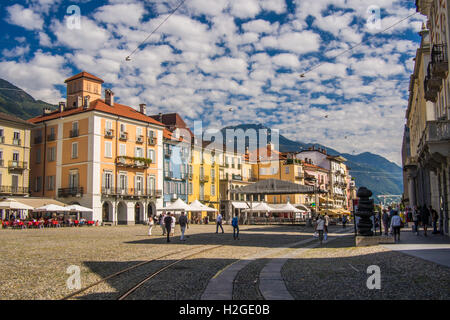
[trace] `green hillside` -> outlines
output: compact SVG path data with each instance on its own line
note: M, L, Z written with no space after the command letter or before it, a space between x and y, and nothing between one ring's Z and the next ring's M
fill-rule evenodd
M17 87L5 80L0 79L0 111L9 114L14 115L22 119L26 120L36 116L42 114L42 109L45 107L53 109L57 107L40 100L36 100L31 96L21 89Z

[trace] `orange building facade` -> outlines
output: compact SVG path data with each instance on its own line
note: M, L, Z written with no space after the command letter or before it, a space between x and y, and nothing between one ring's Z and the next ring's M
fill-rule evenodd
M89 218L95 221L113 224L132 224L146 221L149 215L156 215L156 207L162 207L163 169L163 124L146 115L146 107L143 103L138 110L114 102L114 94L110 89L105 90L105 98L101 99L102 86L103 80L88 73L83 72L66 80L67 86L67 102L59 104L59 109L55 111L45 110L42 115L29 120L36 125L31 134L31 196L55 198L70 205L74 203L94 209Z

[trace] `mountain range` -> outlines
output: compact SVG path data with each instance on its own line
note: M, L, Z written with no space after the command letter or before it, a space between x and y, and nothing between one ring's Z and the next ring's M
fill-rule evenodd
M350 174L355 180L356 185L358 188L362 186L366 187L372 191L375 202L379 203L380 199L377 195L401 195L403 192L403 183L402 168L396 164L379 155L368 152L355 155L340 152L329 147L323 145L291 140L279 133L279 152L292 152L306 150L311 147L326 149L328 155L340 155L347 159L346 165L350 168ZM264 129L268 130L268 136L271 136L271 129L261 124L242 124L235 126L230 126L220 129L224 138L227 129L242 129L244 132L249 129L253 129L257 130ZM247 138L244 143L246 147L250 142ZM259 144L259 140L251 142Z
M347 159L346 163L350 168L350 173L355 179L357 187L365 186L373 192L375 202L380 202L376 195L390 194L401 195L403 189L402 168L382 156L367 152L356 155L341 153L331 148L319 144L315 144L304 142L291 140L280 134L279 137L279 148L281 152L288 152L306 150L312 146L326 149L328 154L333 155L341 155ZM0 79L0 112L11 114L26 120L41 114L44 107L52 109L57 107L40 100L36 100L29 94L5 80ZM248 129L267 129L270 136L271 129L261 124L241 124L241 125L225 127L221 130L224 137L226 129L243 129L244 131ZM245 143L249 145L248 139Z

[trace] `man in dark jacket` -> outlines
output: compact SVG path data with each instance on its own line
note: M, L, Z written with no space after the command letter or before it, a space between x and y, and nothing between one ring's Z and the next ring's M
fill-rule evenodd
M172 217L170 213L169 213L165 216L164 221L164 222L167 234L167 242L170 242L170 234L172 222Z

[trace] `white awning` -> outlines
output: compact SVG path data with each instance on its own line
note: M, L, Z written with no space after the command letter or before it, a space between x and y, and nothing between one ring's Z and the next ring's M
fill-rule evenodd
M244 202L232 202L232 206L237 209L247 209L248 207L246 203Z
M191 209L188 211L195 212L204 212L202 211L211 212L217 212L218 210L214 208L209 207L203 204L197 200L194 200L190 205Z
M181 199L177 199L176 201L170 204L163 208L157 208L158 211L191 211L191 207L182 200Z

